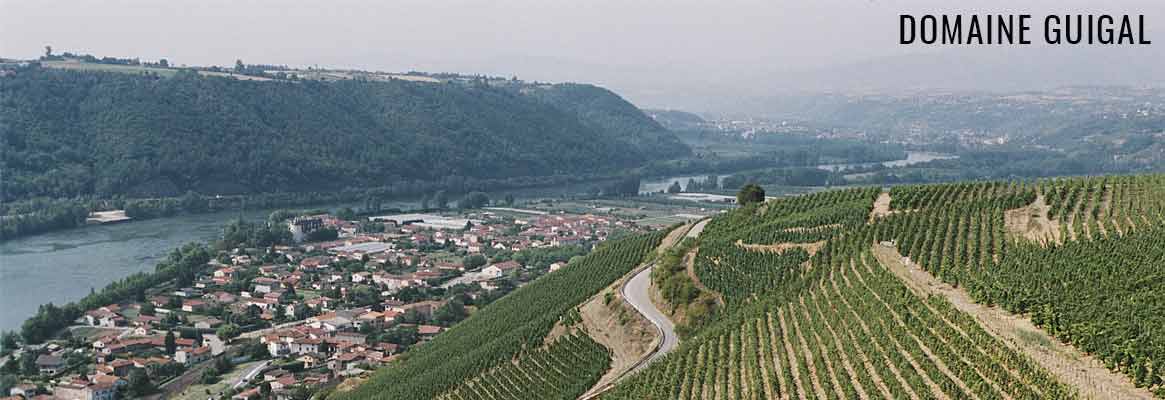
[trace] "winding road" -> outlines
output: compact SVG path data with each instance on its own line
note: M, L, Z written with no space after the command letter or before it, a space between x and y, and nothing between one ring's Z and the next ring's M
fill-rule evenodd
M663 338L659 346L641 362L633 368L632 372L638 371L674 349L678 344L678 338L675 332L673 322L652 303L649 293L651 282L650 274L654 267L654 263L651 267L645 268L630 279L622 288L622 295L632 307L659 329Z
M674 323L651 301L650 294L651 279L650 275L655 265L652 265L635 274L621 289L622 295L632 307L659 329L663 338L659 346L642 361L630 371L634 372L642 369L676 348L679 342L677 334L676 336ZM696 238L703 230L709 219L705 219L698 222L685 234L685 238Z
M624 300L656 327L662 339L654 350L646 355L628 370L622 373L613 381L593 387L581 396L578 400L589 400L597 397L624 378L644 368L676 348L680 342L675 332L675 325L651 300L650 294L651 280L650 274L656 264L652 263L638 271L622 285L620 292ZM704 219L692 226L685 235L685 238L695 238L701 233L709 219Z

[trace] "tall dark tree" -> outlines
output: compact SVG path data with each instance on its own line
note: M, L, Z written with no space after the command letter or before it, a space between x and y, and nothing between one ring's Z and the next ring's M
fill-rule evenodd
M765 199L765 192L763 188L756 184L750 183L740 189L737 194L737 203L742 206L746 206L752 204L762 203Z
M471 209L484 207L488 205L489 201L489 196L482 192L470 192L463 197L458 203L458 207L462 209Z
M164 344L167 354L174 354L177 349L176 339L172 331L168 331L164 338Z
M127 380L128 384L125 389L131 398L138 398L143 397L152 393L157 389L152 382L144 369L138 368L133 368L130 373Z

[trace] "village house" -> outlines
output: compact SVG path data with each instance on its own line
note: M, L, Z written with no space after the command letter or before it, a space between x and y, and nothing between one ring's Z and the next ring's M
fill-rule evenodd
M209 359L212 357L212 349L208 346L204 346L191 349L184 349L176 351L174 355L174 359L175 361L184 365L189 366L200 363Z
M36 366L40 373L46 375L53 375L60 371L65 366L65 362L60 356L48 354L42 354L37 357L35 361Z
M233 267L224 267L218 269L214 271L213 276L218 280L229 282L237 278L238 274L238 270Z
M182 288L173 292L172 294L179 297L190 298L199 297L203 295L203 291L193 288Z
M133 361L122 359L116 359L109 362L99 364L95 367L95 371L109 375L112 375L122 377L128 376L131 370L135 367Z
M403 314L410 311L414 311L418 314L427 318L431 317L435 310L445 305L446 301L438 300L433 300L429 301L425 301L396 306L386 309Z
M417 328L417 332L419 336L430 338L438 334L444 330L442 327L433 325L418 325Z
M234 400L244 400L257 399L261 397L261 391L259 387L255 387L234 395L232 398Z
M322 256L313 257L305 258L300 262L300 267L304 269L309 271L327 269L332 261L330 257Z
M289 349L290 353L300 355L319 353L326 353L330 351L329 348L328 343L321 339L315 338L301 338L292 341L289 345Z
M349 371L356 368L356 366L364 362L366 357L360 353L343 353L335 356L328 362L328 366L332 371L337 372Z
M305 369L311 369L316 367L323 360L319 354L304 354L295 359L302 364Z
M217 318L211 317L207 317L207 318L197 321L193 324L195 328L205 330L214 329L222 325L223 322Z
M561 262L556 262L549 265L549 272L553 272L565 267L565 264Z
M326 296L323 296L304 301L304 304L310 308L318 310L328 310L332 308L335 302L335 300Z
M102 384L94 383L79 377L78 378L60 383L53 388L53 398L63 400L113 400L116 395L116 387L111 384Z
M182 309L183 311L195 313L204 311L207 307L206 303L200 300L184 300L182 303Z
M278 300L271 299L265 298L250 298L246 300L245 305L249 307L253 305L257 307L264 312L268 311L279 304Z
M280 288L281 283L277 280L272 278L266 277L259 277L252 280L252 283L254 287L254 292L261 293L267 293Z
M288 374L283 376L269 382L270 388L274 391L278 391L283 390L297 383L294 375Z
M385 321L383 312L370 311L358 316L353 322L353 326L358 330L367 325L377 328L381 327Z
M523 267L514 260L507 261L493 264L483 269L482 268L482 273L488 276L499 277L503 276L505 274Z
M333 340L337 342L342 342L360 345L366 344L367 336L359 333L351 332L336 332L333 336Z
M348 329L353 327L353 319L348 316L341 316L334 312L330 312L309 319L309 325L314 328L323 329L329 331L335 331Z
M103 307L101 308L86 312L85 319L88 324L92 326L108 327L110 328L128 325L126 319L112 311L107 307Z
M122 386L127 385L128 381L119 376L104 374L96 374L88 376L90 381L94 384L101 385L111 385L116 388Z

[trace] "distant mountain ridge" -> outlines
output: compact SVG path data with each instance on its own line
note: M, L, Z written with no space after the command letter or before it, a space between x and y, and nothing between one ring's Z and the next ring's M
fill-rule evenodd
M639 166L652 160L686 156L691 151L664 128L616 94L602 88L580 84L543 85L487 82L334 81L249 81L202 76L183 70L168 78L148 74L66 71L31 66L6 70L0 77L0 135L5 179L0 182L4 201L33 197L112 196L169 196L191 191L205 194L321 190L467 178L499 179L560 174L610 173Z

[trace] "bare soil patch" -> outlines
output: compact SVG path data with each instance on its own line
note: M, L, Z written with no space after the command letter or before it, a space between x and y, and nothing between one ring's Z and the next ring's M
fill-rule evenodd
M891 215L891 208L890 208L892 199L889 192L883 191L874 202L874 206L869 218L869 222L872 223L875 219L885 217Z
M781 243L769 245L753 244L746 244L739 240L736 243L736 245L748 251L753 251L770 252L780 254L790 249L797 248L804 249L811 256L815 255L824 245L826 241L821 241L809 243Z
M618 285L607 289L581 306L582 325L590 337L610 350L612 359L610 368L593 387L601 387L613 382L624 373L628 371L653 350L660 339L656 328L640 314L626 305L619 295ZM609 305L604 303L604 293L614 292L614 297Z
M696 274L694 265L696 256L698 253L698 248L694 248L684 257L685 269L687 274L697 288L701 291L714 295L719 305L724 305L725 303L720 293L711 290L704 285Z
M1009 233L1046 246L1063 243L1059 221L1049 219L1050 208L1042 194L1037 196L1035 201L1028 206L1005 211L1005 228Z
M786 232L795 233L809 232L821 230L841 228L844 225L837 223L831 224L809 227L795 227L785 228L780 231Z
M873 245L873 253L877 259L919 295L941 295L959 310L973 316L985 330L1014 350L1023 352L1063 382L1076 387L1083 398L1096 399L1153 399L1152 394L1147 390L1135 387L1127 377L1110 371L1099 360L1057 340L1033 324L1027 317L1015 315L997 307L988 307L975 303L966 292L944 283L915 266L904 263L904 259L896 249L880 245Z
M684 224L668 233L656 248L656 252L661 254L668 249L674 246L680 242L694 225L692 222L687 224Z

